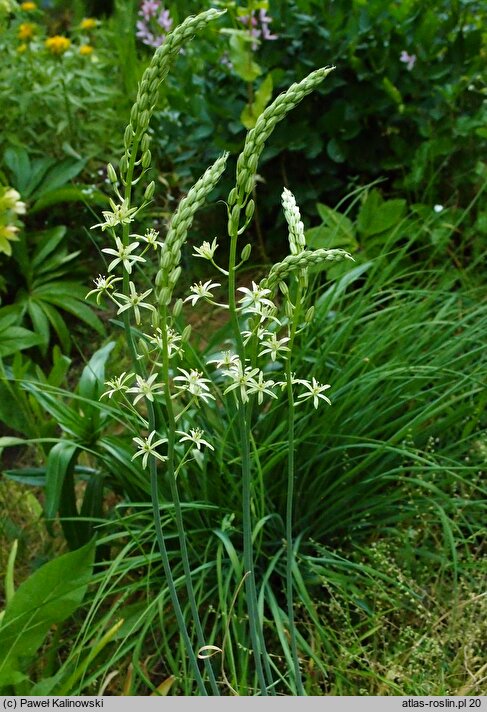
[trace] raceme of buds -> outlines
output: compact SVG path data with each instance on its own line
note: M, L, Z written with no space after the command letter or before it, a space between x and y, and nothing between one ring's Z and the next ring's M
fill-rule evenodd
M285 279L292 272L321 264L326 261L340 261L344 259L349 259L353 261L353 257L346 251L338 248L334 249L326 249L323 248L312 251L306 250L296 255L288 255L282 262L274 264L268 275L261 283L262 287L274 290L281 280Z
M243 206L247 201L249 195L253 188L256 169L265 142L278 122L284 119L287 113L297 105L301 100L318 86L335 67L326 67L314 71L298 83L293 84L287 91L279 95L262 113L257 120L255 127L248 132L243 150L237 162L236 183L236 193L230 192L227 203L231 206L238 201L239 205Z

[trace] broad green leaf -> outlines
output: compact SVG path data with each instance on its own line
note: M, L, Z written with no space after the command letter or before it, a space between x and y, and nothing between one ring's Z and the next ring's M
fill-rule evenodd
M260 115L264 110L272 97L273 84L272 75L268 74L255 93L254 100L243 109L240 118L245 128L250 129L254 128L257 120Z
M61 440L50 450L47 461L46 472L46 477L45 500L44 507L46 519L54 519L58 512L64 480L70 472L72 473L76 459L78 455L78 449L76 444Z
M88 205L104 207L108 201L105 195L98 190L89 186L85 187L71 186L66 186L48 192L42 195L29 210L29 214L33 214L47 208L61 203L76 202L80 202Z
M399 199L387 201L383 202L382 198L377 190L372 190L368 195L360 210L357 220L357 229L363 238L382 233L396 226L405 217L407 205L405 200Z
M31 259L32 266L35 268L39 266L46 258L50 254L56 249L63 239L66 233L66 226L59 226L38 234L39 245L34 252Z
M97 350L83 370L78 386L78 394L84 398L91 400L98 400L102 392L105 379L105 366L108 358L116 343L112 341L107 344L99 350Z
M52 354L52 361L53 365L47 379L48 384L54 387L60 387L64 380L72 360L66 355L62 354L58 346L54 346Z
M247 82L253 82L262 72L261 68L253 59L253 52L245 36L248 33L235 32L231 37L229 43L229 56L236 74L242 79Z
M88 305L80 300L71 296L56 285L52 285L52 289L48 287L36 290L36 296L42 295L43 301L62 309L82 320L99 333L104 333L104 328L103 324Z
M32 322L35 332L42 338L42 344L44 348L44 354L49 342L49 336L50 332L49 321L45 313L40 305L33 299L29 299L27 306L27 310Z
M23 386L47 412L51 414L57 421L60 427L66 432L78 438L82 439L84 434L84 424L78 412L66 404L60 401L43 389L42 384L36 384L28 381L24 381Z
M398 106L400 111L404 110L403 109L403 99L401 94L399 90L387 77L383 77L382 81L382 85L384 89L387 94Z
M40 344L43 340L41 336L22 327L12 326L0 332L0 357L5 357L27 348Z
M1 338L1 332L5 330L16 323L19 317L18 310L13 309L10 307L5 307L0 310L0 340Z
M33 198L38 198L47 193L59 188L67 183L81 172L86 164L86 160L74 160L69 157L58 162L48 170L45 176L32 195Z
M68 352L70 348L70 340L69 331L62 317L56 308L46 302L42 302L42 307L58 337L64 351Z
M36 571L23 583L19 586L6 610L0 626L0 690L22 679L25 665L35 654L45 639L51 627L64 621L77 609L83 600L92 574L95 546L93 541L78 550L61 556L49 562Z
M319 202L317 208L319 214L323 221L323 225L309 229L306 233L306 239L309 246L315 248L327 248L346 247L352 250L357 249L357 245L353 223L348 217Z
M306 238L306 244L314 249L323 248L330 249L340 247L353 252L357 249L358 245L354 237L351 237L335 228L322 225L307 230L305 234Z
M28 154L25 149L18 147L8 147L4 154L4 163L12 173L14 177L16 186L20 193L24 196L26 195L26 188L28 181L30 170L30 162Z
M331 138L327 145L327 153L331 160L337 163L343 163L346 161L348 154L348 147L344 142L334 138Z

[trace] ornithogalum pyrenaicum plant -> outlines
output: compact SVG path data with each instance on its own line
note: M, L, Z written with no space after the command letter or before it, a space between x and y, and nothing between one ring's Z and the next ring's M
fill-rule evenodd
M138 218L154 196L155 184L149 182L139 205L133 204L133 186L142 181L151 164L149 125L158 97L158 89L184 44L222 13L212 9L187 19L167 36L143 75L124 138L125 151L117 168L108 165L108 176L112 186L111 210L103 212L103 221L95 226L111 239L102 252L110 256L106 276L98 276L91 294L112 300L123 320L124 332L132 368L109 381L104 396L119 404L121 417L127 408L138 415L139 429L133 433L134 455L149 472L157 539L173 607L198 692L202 695L220 695L226 688L212 666L211 654L224 655L225 641L207 641L197 605L189 561L179 488L180 474L193 457L209 456L217 444L211 440L215 409L235 413L235 427L241 450L243 577L248 615L248 666L252 667L257 695L275 694L284 678L296 695L304 695L293 609L293 549L294 419L302 403L310 399L316 408L331 404L327 396L330 385L319 383L311 374L293 373L293 350L296 336L313 319L313 307L308 304L308 269L326 261L352 259L343 249L307 250L299 209L291 192L285 188L281 197L288 227L290 254L271 268L265 278L237 287L237 272L250 257L251 245L238 246L254 214L253 188L260 154L275 125L326 78L334 67L318 69L277 97L260 116L250 132L237 162L236 182L227 199L228 234L194 248L193 257L208 262L208 280L192 285L187 296L178 294L182 252L196 212L202 206L225 170L227 154L220 155L189 191L173 215L165 236L150 228L140 235L136 227ZM288 672L276 668L265 633L258 593L261 584L254 571L252 485L255 468L251 448L256 410L263 410L282 400L283 414L287 403L288 435L288 484L285 535L287 551L286 586L291 658ZM185 350L191 348L191 329L181 321L185 301L193 310L203 301L227 312L233 335L207 362L204 372L185 363ZM169 480L191 614L185 617L171 568L164 533L161 527L158 487L161 476ZM139 287L147 260L157 260L158 268L154 284ZM229 264L221 265L218 247L225 240Z

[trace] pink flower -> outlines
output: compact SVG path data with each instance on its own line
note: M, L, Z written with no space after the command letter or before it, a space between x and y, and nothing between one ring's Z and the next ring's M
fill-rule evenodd
M141 5L140 12L143 16L146 21L155 16L159 8L160 4L159 0L144 0Z
M272 20L272 18L266 15L266 10L259 10L259 19L261 24L262 30L262 35L263 39L268 40L274 40L279 39L277 35L271 33L269 29L269 25Z
M407 70L410 71L413 69L416 62L416 55L409 55L407 51L403 50L400 55L399 60L407 65Z
M170 16L169 10L165 9L160 14L158 18L158 23L161 27L166 33L170 31L173 25L173 21Z
M259 10L257 17L254 10L250 15L243 15L238 17L238 20L246 26L250 31L250 35L257 40L260 38L264 40L273 40L278 39L277 35L270 33L269 25L272 20L272 18L266 14L266 10ZM255 51L258 45L258 41L252 44L252 49Z

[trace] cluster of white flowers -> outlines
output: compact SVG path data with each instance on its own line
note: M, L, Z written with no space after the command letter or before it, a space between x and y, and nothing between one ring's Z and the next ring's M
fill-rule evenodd
M108 199L112 208L112 211L102 211L104 222L94 225L91 229L101 227L102 231L115 228L119 225L128 224L132 222L139 208L134 207L128 207L127 201L123 201L117 205L112 199Z
M234 394L237 404L247 404L253 394L258 404L262 406L265 397L276 400L280 391L287 389L289 376L281 375L279 381L274 374L282 372L282 365L289 357L291 349L291 331L289 325L294 309L287 286L281 281L286 313L282 320L278 317L279 311L273 299L273 290L252 280L250 287L238 287L239 296L237 311L243 319L244 327L241 333L244 346L252 343L253 360L241 358L230 349L209 359L207 363L216 366L216 383L220 378L223 383L223 395ZM158 352L152 358L148 376L125 372L105 383L108 387L103 395L111 399L116 393L126 399L132 395L132 406L136 406L142 399L153 403L159 396L168 399L183 397L186 403L183 413L192 405L208 404L216 399L210 389L213 382L197 369L177 368L177 375L172 375L174 394L169 391L169 385L158 381L161 364L158 360L167 348L168 358L183 357L183 343L187 338L186 331L180 334L166 322L163 332L156 316L152 320L152 333L143 335L140 358ZM143 255L151 248L157 250L164 247L157 230L149 228L144 235L133 233L128 236L135 241L125 244L112 231L115 246L102 249L113 258L108 267L108 273L120 267L131 276L135 264L146 262ZM95 278L95 287L87 296L96 294L97 304L102 296L108 296L118 307L118 315L131 309L137 326L141 323L141 310L145 309L156 315L156 308L147 300L153 289L138 293L133 281L128 281L128 294L115 291L115 285L123 279L112 275ZM296 256L306 249L303 224L293 196L288 190L283 193L283 203L290 233L291 255ZM325 392L330 388L330 384L321 384L313 377L311 381L297 378L292 373L290 385L297 386L296 406L311 399L315 409L323 402L331 404ZM157 450L168 441L154 430L146 437L132 438L139 448L132 459L141 456L144 469L152 455L163 463L168 459ZM210 279L191 285L188 296L179 302L179 312L183 303L190 303L193 308L200 300L224 308L229 307L215 302L214 291L222 285ZM111 200L112 211L103 211L105 221L96 226L105 231L131 222L138 210L130 207L123 200L117 205ZM176 431L181 445L186 443L200 451L202 447L214 449L200 428L190 428L188 432L181 430ZM220 273L229 274L214 261L218 243L215 237L212 242L205 241L198 247L194 247L193 256L208 260ZM268 367L260 368L258 359L266 359ZM298 271L299 276L306 272L306 268ZM306 288L306 279L300 283Z
M193 369L189 372L179 367L178 370L183 375L175 376L173 380L179 382L175 387L180 391L188 392L196 401L201 400L206 403L210 400L215 400L215 398L209 391L209 387L207 384L212 382L208 379L203 377L203 375L200 371Z
M236 390L242 403L249 403L249 395L256 394L259 405L263 403L264 395L268 395L272 398L277 399L276 389L284 389L287 385L287 380L275 381L268 377L264 371L258 368L247 365L243 366L239 356L229 351L224 351L221 355L209 359L208 364L214 364L218 370L221 370L223 376L231 381L224 391L224 395ZM298 379L293 376L291 381L292 385L301 385L305 390L299 394L295 406L312 398L314 407L318 408L320 399L331 405L331 401L323 393L331 387L329 384L320 384L313 376L312 381ZM286 342L290 339L286 337L279 341L275 340L281 350L285 349L289 351L288 347L283 346L282 342ZM265 350L265 353L271 352L271 348Z

